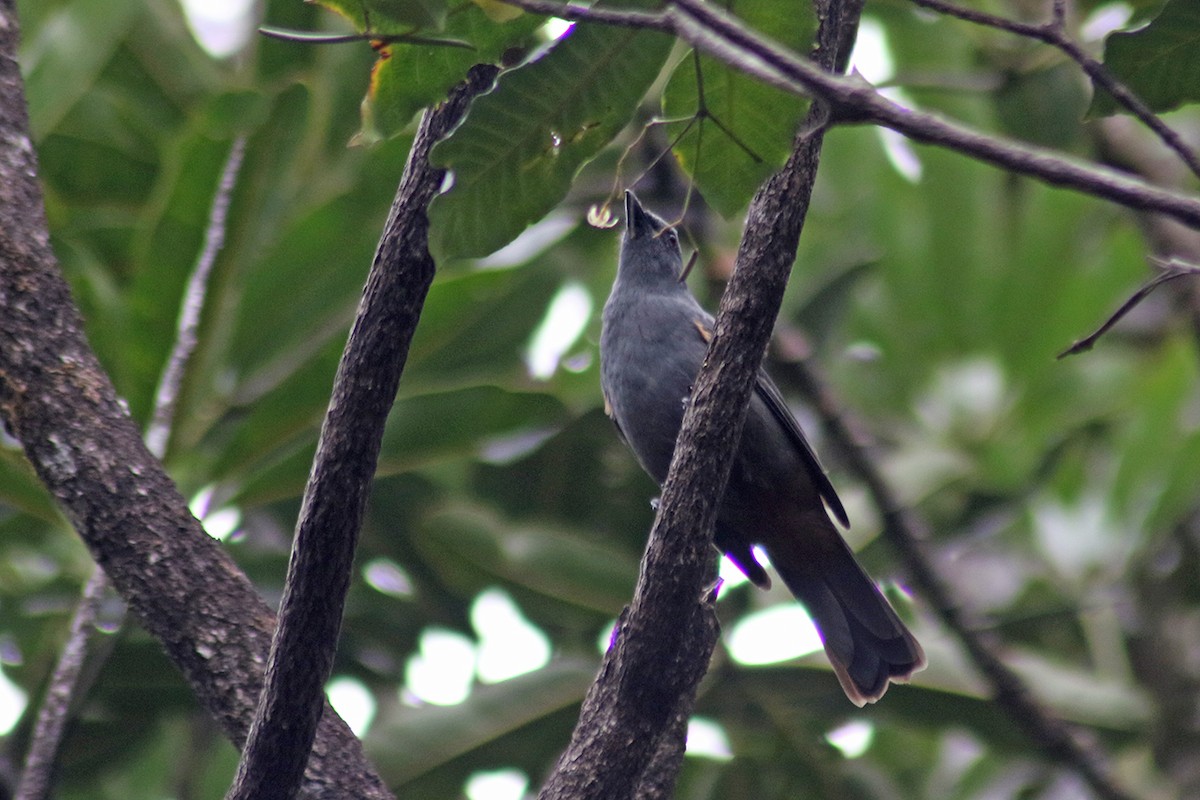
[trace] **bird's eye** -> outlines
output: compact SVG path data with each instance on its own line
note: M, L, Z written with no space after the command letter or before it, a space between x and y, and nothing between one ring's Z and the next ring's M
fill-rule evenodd
M668 230L667 234L669 239L672 244L677 246L679 241L678 234L676 230L672 228Z

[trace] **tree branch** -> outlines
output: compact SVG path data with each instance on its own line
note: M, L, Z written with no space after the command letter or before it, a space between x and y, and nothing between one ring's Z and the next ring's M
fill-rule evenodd
M750 207L733 277L723 297L709 351L688 403L632 603L619 620L615 639L588 694L571 742L539 796L545 800L669 795L677 773L664 785L663 765L671 764L672 742L665 739L684 735L698 684L707 669L718 630L712 606L715 592L701 590L713 573L712 531L746 415L747 405L786 286L815 179L826 111L814 104L787 163L761 187ZM851 42L861 9L861 0L821 2L820 55L831 69L838 61L839 44Z
M900 554L916 588L965 647L970 657L994 691L995 700L1046 756L1079 774L1099 796L1108 800L1132 800L1132 796L1118 786L1107 767L1107 757L1096 746L1086 743L1035 699L1023 681L999 657L1000 642L980 624L956 601L950 588L933 567L924 543L931 538L927 522L916 512L903 506L893 489L873 463L870 443L860 428L851 424L840 404L796 347L786 358L789 376L818 412L827 434L842 454L850 472L862 480L884 520L884 534Z
M634 800L671 800L675 794L675 786L686 752L686 736L695 698L684 697L669 725L660 737L656 751L639 778Z
M85 586L70 623L67 641L57 661L44 698L40 706L31 742L14 796L15 800L40 800L51 797L52 778L68 721L81 692L81 679L84 664L95 630L94 625L99 605L109 585L103 570L97 566Z
M235 743L244 741L260 687L275 617L220 544L206 535L157 459L153 457L85 339L82 321L51 250L16 53L20 30L13 0L0 0L0 308L0 417L96 559L143 626L161 642L206 709ZM333 712L324 714L304 785L305 795L382 799L390 795L363 755L360 743Z
M156 390L153 414L145 434L148 449L160 460L165 457L175 419L176 404L187 366L198 342L198 333L212 269L224 244L228 211L245 152L245 138L240 137L234 141L222 170L210 211L202 248L188 281L184 294L176 327L176 337Z
M555 10L539 0L506 0L529 10L614 24L652 27L670 32L736 68L793 92L796 82L832 104L844 115L846 109L919 139L956 148L1014 170L1141 207L1144 203L1197 224L1198 203L1106 170L1057 157L1049 151L1001 141L939 119L900 108L860 83L813 72L813 66L796 64L796 56L767 43L739 24L694 0L678 0L658 15L607 12L592 18L589 9L573 6ZM750 341L766 343L795 252L811 182L799 178L815 169L822 131L820 116L815 116L807 139L802 134L788 165L764 185L751 206L733 278L723 298L716 334L687 412L650 546L651 550L674 498L669 492L676 474L687 475L687 447L697 433L704 434L702 412L710 401L711 365L719 365L729 379L752 383L753 370L745 370L745 351L732 352L730 327L748 318L768 319L766 330L754 331ZM987 641L956 603L926 557L919 542L928 536L923 520L902 507L828 397L808 370L802 372L831 433L849 452L852 470L864 480L883 514L889 539L899 550L918 587L961 640L996 692L997 700L1046 754L1079 773L1101 797L1118 800L1130 797L1109 777L1102 754L1084 745L1032 697L1024 683L997 657L997 644ZM743 308L764 297L775 297L773 308L741 315ZM743 297L742 279L758 283L758 296ZM708 489L709 485L689 476L689 485Z
M1103 88L1122 106L1157 135L1189 168L1195 175L1200 176L1200 156L1137 95L1105 68L1103 64L1087 54L1065 30L1065 11L1060 0L1055 1L1052 21L1043 25L1034 25L997 16L986 12L955 5L944 0L910 0L916 5L967 21L1040 41L1058 49L1079 66L1096 86Z
M1095 129L1102 158L1110 165L1133 172L1158 185L1169 187L1178 187L1190 183L1190 176L1175 159L1169 158L1128 117L1112 117L1101 121ZM1144 213L1137 217L1151 252L1156 258L1164 260L1180 259L1195 264L1200 262L1200 229L1186 227L1177 221L1158 214ZM1200 288L1194 280L1176 289L1173 295L1183 300L1194 339L1200 340Z
M824 99L834 110L833 120L875 123L919 141L951 149L1017 173L1116 202L1135 209L1158 211L1200 228L1200 199L1166 190L1106 168L1051 150L988 135L934 114L907 109L881 95L861 78L837 76L823 71L796 54L768 40L730 16L699 0L675 0L661 12L640 12L605 9L547 0L502 0L528 11L569 19L630 27L648 28L670 33L735 69L787 92Z
M233 800L288 800L296 793L324 702L324 686L332 666L346 593L349 587L355 547L384 431L423 304L436 270L428 249L426 207L441 185L445 171L428 163L430 148L460 122L473 98L491 87L498 69L481 64L437 107L424 114L377 250L353 327L342 356L302 505L262 694L229 798Z
M1091 350L1098 340L1154 291L1158 286L1181 277L1200 275L1200 267L1174 259L1167 261L1151 257L1151 263L1160 270L1156 275L1143 284L1112 313L1096 330L1075 342L1056 356L1060 360L1066 357Z
M94 640L93 626L98 606L111 585L98 565L85 585L70 624L68 637L53 672L47 693L39 710L37 721L16 794L17 800L38 800L49 795L51 776L70 716L85 688L81 683L82 666ZM175 340L156 391L153 415L145 435L147 447L156 458L163 459L174 421L177 398L186 368L197 343L197 333L204 304L208 278L224 240L228 207L244 153L244 138L234 142L218 183L209 217L204 244L185 291ZM124 623L125 615L122 609L119 625Z

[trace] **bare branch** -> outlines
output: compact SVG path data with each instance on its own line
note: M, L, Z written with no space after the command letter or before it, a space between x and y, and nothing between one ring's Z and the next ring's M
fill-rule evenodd
M1111 117L1101 121L1095 128L1102 157L1110 165L1133 172L1158 185L1175 188L1192 184L1192 176L1176 159L1170 158L1127 117ZM1137 216L1150 250L1155 258L1165 261L1176 259L1193 264L1200 264L1200 229L1190 228L1173 219L1158 214L1146 213ZM1178 288L1173 294L1183 301L1181 310L1185 313L1194 338L1200 338L1200 282L1190 281Z
M235 744L245 740L275 619L249 580L217 542L206 535L143 438L87 342L80 315L51 249L17 56L19 25L13 1L0 0L0 307L0 418L22 447L30 463L141 624L159 640L207 710ZM390 795L364 756L359 742L331 709L324 715L303 788L307 797L353 797L382 800Z
M736 19L699 0L676 0L661 12L615 11L547 0L503 0L531 12L619 26L646 28L671 33L729 66L791 93L822 98L834 108L834 120L876 123L917 140L960 152L1014 172L1116 202L1134 209L1158 211L1200 228L1200 199L1179 193L1168 191L1110 169L1044 148L991 136L930 113L905 108L883 96L859 77L841 77L822 71L802 57L760 36Z
M1174 260L1164 262L1158 259L1151 259L1152 263L1158 267L1161 271L1141 286L1091 334L1077 341L1057 355L1057 360L1090 350L1101 337L1126 315L1145 299L1159 286L1177 278L1200 274L1200 267Z
M657 750L640 777L636 791L635 800L670 800L674 797L676 781L686 753L686 736L693 703L689 701L681 704L668 728L660 738Z
M39 709L31 742L14 796L15 800L42 800L51 796L52 778L68 721L83 689L81 681L83 665L95 632L94 625L99 605L109 585L103 570L97 566L85 586L70 623L68 638L52 673L46 693Z
M1052 24L1061 28L1065 26L1067 13L1066 0L1053 0L1052 5Z
M258 30L265 37L294 43L315 45L348 43L365 41L374 43L437 46L475 50L474 46L470 43L462 40L445 37L433 37L414 34L379 34L368 31L350 34L312 32L286 29L270 26L260 26Z
M42 703L16 796L20 800L36 800L48 796L51 776L63 735L82 688L80 681L81 668L93 642L93 626L98 606L111 585L102 569L97 566L84 587L69 628L68 638L56 664L45 699ZM226 214L236 175L242 160L244 140L239 138L234 144L222 173L210 213L203 247L186 289L177 328L177 335L156 393L153 417L146 431L147 446L156 457L163 458L169 437L179 389L187 363L197 343L197 334L209 273L224 240Z
M1055 0L1052 21L1044 25L1034 25L955 5L944 0L910 0L916 5L967 21L1040 41L1055 47L1065 54L1085 72L1096 86L1103 88L1122 106L1157 135L1196 175L1200 177L1200 156L1138 96L1099 62L1087 54L1082 48L1065 30L1065 9L1062 0Z
M689 716L699 681L706 671L717 633L712 592L701 589L713 576L712 530L745 419L747 405L790 273L816 174L824 127L812 124L826 115L815 103L796 138L793 153L784 167L765 182L751 204L733 278L722 299L709 351L687 406L632 604L618 622L618 631L586 699L571 742L539 795L543 800L669 796L676 775L663 770L675 764L684 727L679 721ZM861 8L860 0L822 2L821 55L829 69L838 63L838 43L851 41L844 29L856 27Z
M240 137L234 141L222 171L210 211L202 248L186 286L177 323L176 338L156 390L153 415L145 434L147 446L154 455L160 459L165 456L174 420L176 403L187 366L198 342L198 333L210 275L225 238L227 214L232 194L244 155L245 139Z
M498 68L479 64L441 106L425 111L372 265L354 323L340 363L302 505L262 693L233 786L227 796L233 800L289 800L298 790L324 704L324 688L333 662L357 539L386 423L435 266L428 249L426 208L443 181L444 171L428 163L430 148L462 120L471 100L491 86Z
M875 465L871 453L874 449L861 426L854 425L842 410L843 406L817 374L809 360L794 347L787 360L789 377L817 410L827 434L842 454L849 470L863 482L884 519L884 533L903 560L916 587L946 625L965 646L969 656L994 691L995 700L1045 755L1078 773L1099 797L1109 800L1132 800L1132 796L1117 784L1106 764L1107 758L1097 747L1083 740L1035 699L1024 682L1000 659L1000 642L957 601L948 585L935 570L923 544L931 539L928 524L916 511L903 507L896 493Z

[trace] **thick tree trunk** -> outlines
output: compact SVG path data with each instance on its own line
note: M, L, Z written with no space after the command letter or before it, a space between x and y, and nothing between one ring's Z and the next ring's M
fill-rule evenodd
M239 747L245 739L260 690L275 617L232 558L203 530L159 462L149 453L138 430L85 338L82 321L51 249L17 57L19 30L14 1L0 0L0 417L9 433L18 439L35 470L142 625L157 638L193 688L200 703ZM363 754L360 743L328 706L322 719L304 783L304 793L312 798L335 793L341 797L386 798L391 796Z

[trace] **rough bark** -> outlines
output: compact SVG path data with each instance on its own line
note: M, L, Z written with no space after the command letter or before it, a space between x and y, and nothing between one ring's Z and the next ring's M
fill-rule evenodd
M17 57L19 30L14 0L0 0L0 310L0 419L20 443L31 464L141 624L158 639L193 689L199 701L236 745L244 742L260 689L275 617L233 560L201 527L159 462L148 451L138 430L86 340L81 319L51 249ZM303 788L307 796L386 798L390 796L349 729L330 709L322 718Z
M676 722L690 715L699 681L706 672L718 630L712 607L713 592L702 590L713 564L712 529L745 418L747 405L787 284L816 175L823 132L824 110L815 106L796 138L792 155L784 167L764 183L751 204L732 279L722 299L713 340L689 401L632 604L619 621L615 639L585 700L572 740L538 797L546 800L671 795L680 762L669 754L681 751L686 727ZM817 2L821 22L818 53L825 70L841 65L861 12L861 0Z
M332 666L358 535L386 423L424 302L436 270L428 248L426 208L442 183L445 171L429 165L429 150L461 120L472 98L492 85L497 69L481 65L440 105L424 114L374 259L354 325L342 357L303 502L280 610L279 624L268 662L265 686L229 798L233 800L287 800L295 795L324 703L323 688Z

